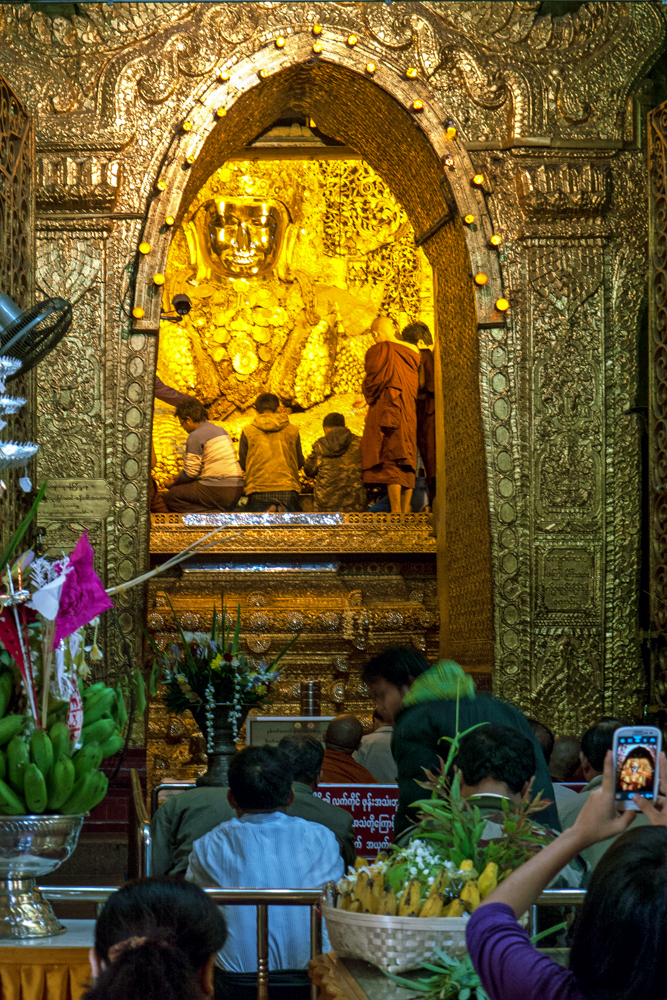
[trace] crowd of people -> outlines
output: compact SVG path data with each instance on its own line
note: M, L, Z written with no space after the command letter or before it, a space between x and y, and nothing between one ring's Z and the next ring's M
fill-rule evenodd
M443 738L462 733L453 766L462 796L476 806L484 823L483 840L499 838L505 810L541 792L551 805L530 817L542 848L498 885L467 920L467 947L489 1000L666 1000L667 964L661 947L667 895L667 762L660 756L660 794L655 803L636 797L639 813L619 813L615 805L611 746L621 720L605 718L578 737L555 737L541 721L526 718L516 707L475 689L471 679L454 661L430 664L412 648L398 646L368 660L362 675L375 703L374 731L366 735L353 714L332 719L322 740L309 733L291 733L274 746L247 746L231 760L228 788L198 787L170 796L151 821L154 850L151 879L125 887L108 900L99 919L91 962L96 980L87 1000L200 1000L205 997L240 1000L256 996L255 916L253 907L215 908L199 887L319 888L339 878L355 860L352 814L317 797L317 783L398 783L399 797L393 840L406 844L415 833L414 802L424 794L419 785L425 770L437 771ZM269 925L269 978L271 999L305 1000L311 993L307 972L310 939L307 909L272 906ZM572 932L570 966L565 969L537 950L518 921L546 886L587 887L586 900Z
M392 320L382 315L370 326L375 342L366 353L362 393L368 409L362 438L349 431L342 413L330 412L323 419L323 436L314 442L310 456L304 457L299 432L276 394L264 392L255 400L255 417L241 432L237 454L230 436L224 428L210 421L203 404L156 379L155 397L176 407L176 416L187 436L183 467L161 493L151 481L151 511L183 513L232 510L245 493L247 512L300 512L301 472L313 482L313 509L317 511L353 512L386 510L397 513L428 509L435 493L435 373L432 353L426 345L433 343L429 329L424 323L409 324L398 337ZM367 487L381 487L387 492L369 507Z

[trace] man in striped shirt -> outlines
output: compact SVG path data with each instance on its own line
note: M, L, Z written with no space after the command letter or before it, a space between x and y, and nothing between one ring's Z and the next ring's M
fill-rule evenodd
M226 430L210 422L202 404L193 399L176 405L176 415L182 427L188 434L183 470L167 484L169 488L163 497L169 511L179 513L218 511L229 509L237 503L243 491L242 471L237 459L233 444Z

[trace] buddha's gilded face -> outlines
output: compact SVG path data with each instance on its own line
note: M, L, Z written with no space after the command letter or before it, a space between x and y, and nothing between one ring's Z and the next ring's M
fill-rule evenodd
M249 198L228 199L207 202L209 244L213 260L220 263L222 272L229 276L256 276L268 273L273 269L277 261L287 223L286 211L280 203Z

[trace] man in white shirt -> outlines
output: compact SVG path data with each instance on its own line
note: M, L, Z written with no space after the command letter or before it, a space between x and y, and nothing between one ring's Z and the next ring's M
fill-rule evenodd
M393 732L393 726L385 724L376 711L373 716L374 730L371 734L363 736L360 749L353 754L353 758L373 775L379 784L397 784L397 766L391 751L391 743Z
M326 827L281 812L293 802L292 772L289 760L278 748L256 746L245 748L233 758L229 771L229 801L237 817L224 822L194 843L185 878L202 886L278 888L319 888L342 877L344 867L335 835ZM304 970L310 958L309 908L271 906L269 910L269 970ZM256 973L256 907L227 907L225 912L229 933L225 946L218 954L217 965L229 973ZM324 952L330 947L323 932Z

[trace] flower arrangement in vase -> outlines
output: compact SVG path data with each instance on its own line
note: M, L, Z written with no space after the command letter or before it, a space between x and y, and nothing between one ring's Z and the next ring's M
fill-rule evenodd
M220 614L214 606L211 632L184 632L172 607L181 643L171 643L161 652L151 637L146 635L155 655L151 678L151 693L156 693L159 682L166 687L166 702L169 712L180 715L190 710L206 741L209 769L197 782L201 784L225 785L229 761L235 750L239 731L250 709L270 704L271 689L279 677L278 663L300 636L296 636L269 664L250 660L240 648L241 611L237 606L235 619L230 618L223 604Z

